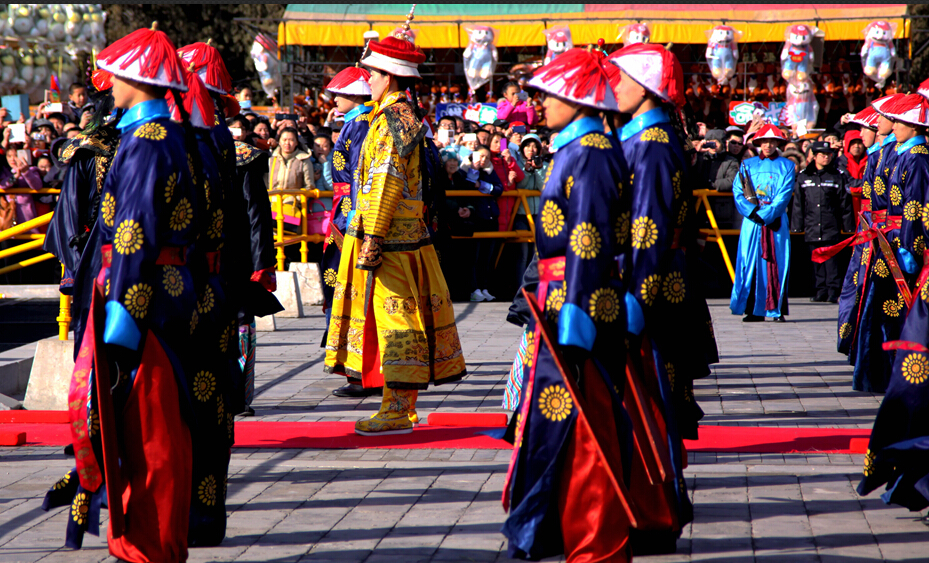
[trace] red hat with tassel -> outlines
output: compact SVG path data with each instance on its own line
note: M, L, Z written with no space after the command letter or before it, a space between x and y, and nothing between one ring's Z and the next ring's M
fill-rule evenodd
M370 78L370 74L367 70L353 66L345 69L336 74L326 87L326 90L335 94L339 94L351 96L371 96L371 91L368 82Z
M853 123L865 128L876 130L877 128L877 122L880 115L872 106L868 106L868 107L854 115L854 117L848 122Z
M886 118L890 119L890 116L886 114L886 109L897 100L905 96L905 94L894 94L883 97L873 101L871 105L879 115L883 116Z
M206 43L200 42L185 46L178 50L178 54L186 64L194 63L193 71L197 73L210 91L220 94L229 94L232 89L232 79L218 50L210 44L210 39Z
M150 28L137 30L110 45L98 54L96 63L98 68L105 70L120 78L181 91L186 91L182 62L177 54L173 44L164 32L157 30L157 21Z
M216 123L215 106L211 94L204 82L196 72L185 72L187 91L182 94L184 109L189 116L190 124L194 127L202 129L211 129ZM173 93L167 92L166 98L172 118L176 121L181 121L181 115L175 103ZM195 65L191 64L191 68Z
M929 127L929 100L920 94L908 94L891 101L882 107L882 113L890 119L918 127Z
M605 59L601 52L590 49L573 48L560 55L550 63L536 70L528 85L558 97L583 105L607 111L618 111L616 99L603 63Z
M683 73L682 68L676 56L661 45L646 43L637 43L621 49L610 55L608 60L647 90L665 101L680 107L685 104Z
M381 71L393 76L422 78L418 70L418 65L425 62L426 56L414 43L414 34L410 29L410 23L413 19L413 14L416 5L414 4L405 23L390 36L381 41L372 40L368 44L369 52L361 61L362 65Z

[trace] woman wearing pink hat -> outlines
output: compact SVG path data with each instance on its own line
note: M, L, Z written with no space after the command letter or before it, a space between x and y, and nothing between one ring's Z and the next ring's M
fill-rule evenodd
M737 210L749 220L742 223L736 269L736 277L731 295L730 308L734 315L746 314L742 322L759 322L768 317L775 321L783 321L788 312L787 293L790 248L789 227L786 211L792 196L796 172L793 163L779 155L778 150L787 140L782 131L773 125L767 124L760 129L751 142L759 149L759 156L744 161L733 184L733 191Z

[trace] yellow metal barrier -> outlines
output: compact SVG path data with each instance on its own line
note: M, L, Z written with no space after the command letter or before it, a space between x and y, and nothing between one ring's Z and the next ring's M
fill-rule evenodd
M51 212L26 222L14 226L0 232L0 241L9 240L27 240L28 242L0 251L0 259L4 259L21 253L40 248L44 245L45 235L28 233L32 229L48 226L55 212ZM56 319L59 325L59 340L67 341L70 323L71 296L60 294L59 315ZM54 254L46 253L41 255L20 261L0 269L0 275L21 269L54 258ZM61 194L59 189L44 189L34 190L26 188L11 188L9 189L0 189L0 198L7 194L19 195L28 194L32 195Z
M279 189L268 191L269 196L272 201L272 208L277 212L275 242L277 267L278 271L284 271L284 264L285 260L284 247L294 244L300 244L301 261L305 263L308 259L308 243L320 243L325 240L325 236L316 234L310 235L308 231L307 215L309 210L308 205L308 200L329 197L333 197L333 192L326 190L297 190ZM284 230L284 197L289 195L296 196L299 200L301 205L300 218L300 235L291 235Z
M695 207L695 212L699 211L701 204L705 208L707 217L710 224L711 229L700 229L700 232L708 235L707 242L716 242L720 249L725 264L733 284L735 281L735 274L733 266L729 257L727 249L723 240L723 235L738 235L741 231L734 229L721 230L718 226L715 216L709 203L708 197L715 196L724 196L733 197L731 192L719 192L715 190L694 190L693 194L698 200Z

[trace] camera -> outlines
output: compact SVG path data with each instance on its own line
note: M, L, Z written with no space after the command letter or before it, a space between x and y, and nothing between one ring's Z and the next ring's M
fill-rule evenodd
M538 168L542 166L542 157L541 155L537 155L533 157L532 156L531 162L532 162L534 166Z
M518 99L521 101L525 101L528 100L528 93L525 91L520 91L518 95Z
M704 148L718 149L718 143L715 141L705 141L703 145Z

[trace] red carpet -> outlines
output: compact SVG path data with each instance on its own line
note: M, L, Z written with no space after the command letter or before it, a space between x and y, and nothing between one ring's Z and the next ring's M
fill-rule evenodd
M236 448L273 448L344 449L367 448L428 449L510 449L509 444L481 433L501 430L505 415L490 415L482 413L433 413L426 424L405 435L370 437L355 435L353 422L305 422L241 421L236 423ZM864 453L871 430L864 429L744 427L701 426L699 441L685 441L686 449L691 452L745 453ZM1 411L0 416L0 445L15 445L4 440L4 436L15 437L20 433L26 433L26 446L62 446L71 442L66 413L55 411ZM461 426L469 421L471 426Z

